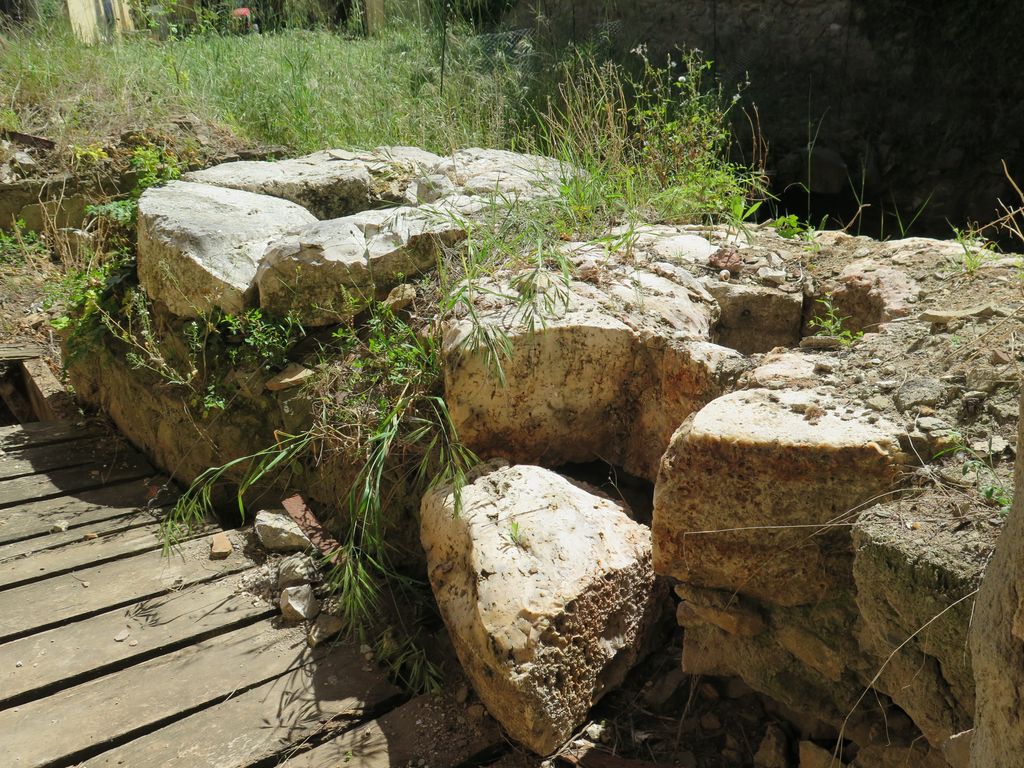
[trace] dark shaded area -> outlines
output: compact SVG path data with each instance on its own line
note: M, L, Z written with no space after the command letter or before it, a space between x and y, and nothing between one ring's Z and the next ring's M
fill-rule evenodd
M602 461L594 461L586 463L563 465L552 470L571 479L591 486L611 499L624 502L628 508L628 513L632 519L649 527L652 520L654 486L651 482L630 474L619 468Z
M990 222L997 217L998 201L1015 199L1002 167L1004 159L1012 176L1024 176L1019 126L1024 122L1024 83L1019 74L1024 59L1019 44L1024 28L1020 7L1004 0L984 4L941 2L926 5L902 0L890 3L847 2L846 12L814 18L815 3L797 5L791 13L810 17L786 19L778 9L764 11L763 32L755 39L718 34L714 39L720 76L731 85L750 75L744 102L758 107L763 135L770 145L768 164L781 213L794 213L813 224L850 225L851 232L886 238L914 234L950 237L952 226ZM741 145L752 146L751 132L744 117L737 126ZM793 34L806 46L794 45Z

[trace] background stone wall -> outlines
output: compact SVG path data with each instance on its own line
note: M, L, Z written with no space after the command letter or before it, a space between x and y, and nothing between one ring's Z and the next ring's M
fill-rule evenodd
M897 211L904 222L924 206L916 233L949 236L949 223L961 226L969 219L984 223L994 218L998 196L1007 199L1009 190L1000 161L1004 159L1018 178L1024 175L1019 127L1024 123L1020 41L1024 36L1024 15L1008 0L980 3L836 0L522 0L513 22L562 39L582 41L605 34L621 57L643 42L655 63L675 48L697 48L715 62L717 75L728 90L750 76L743 103L748 114L758 113L762 135L769 142L769 170L789 212L807 215L807 195L799 185L812 181L811 217L816 223L824 213L851 218L861 196L869 203L864 234L900 235ZM752 144L748 119L737 112L737 149L749 157ZM815 149L808 164L808 144Z

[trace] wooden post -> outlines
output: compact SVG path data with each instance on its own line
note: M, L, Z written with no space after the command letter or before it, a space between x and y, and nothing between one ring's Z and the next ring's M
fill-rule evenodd
M78 39L88 44L94 44L111 39L116 36L134 29L128 6L126 0L66 0L69 17L73 31Z
M381 30L385 22L385 0L362 0L362 7L364 27L367 36L372 36Z

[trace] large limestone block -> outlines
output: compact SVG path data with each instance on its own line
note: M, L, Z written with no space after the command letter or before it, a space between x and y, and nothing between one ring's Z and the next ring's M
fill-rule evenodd
M449 177L463 195L489 197L507 201L553 195L558 192L563 170L560 162L552 158L493 149L470 148L456 151L436 166L433 172Z
M218 307L227 313L238 313L252 305L254 296L253 283L259 263L268 242L316 222L315 217L301 206L273 197L186 181L173 181L165 185L146 190L139 201L137 264L140 283L151 299L161 302L174 314L183 317L194 317Z
M976 687L975 731L972 740L972 767L977 768L1018 768L1024 755L1024 707L1020 694L1024 687L1024 451L1018 451L1016 460L1014 504L982 581L971 628L970 643ZM1024 445L1024 420L1020 421L1017 445Z
M550 754L571 736L600 697L620 684L635 661L656 602L648 529L630 520L620 504L543 468L490 463L462 491L462 507L457 511L451 488L427 492L421 507L421 534L432 588L460 661L483 703L511 736L539 754Z
M277 161L244 161L225 163L185 175L187 180L279 197L303 205L322 220L358 213L384 201L396 202L403 200L406 190L415 179L426 174L443 160L439 157L420 149L408 147L382 147L370 152L353 152L337 149L325 150L301 157Z
M837 279L838 286L832 291L832 298L837 313L845 318L843 326L852 331L877 331L879 325L909 315L920 292L920 286L904 271L873 259L868 258L853 262L845 266ZM819 315L824 307L815 307Z
M460 212L448 206L425 206L421 208L403 207L362 212L348 217L319 222L269 244L257 275L260 306L280 316L292 311L308 327L344 321L375 298L382 298L394 286L435 266L442 248L452 245L465 236Z
M717 308L690 276L670 279L645 269L622 273L592 265L592 282L568 281L545 276L534 304L520 293L524 287L509 276L477 286L474 314L457 317L449 327L444 344L446 400L461 437L480 454L549 465L602 459L653 481L661 455L676 427L689 415L723 392L743 364L739 355L707 342Z
M352 213L370 207L370 175L365 161L355 154L333 150L327 150L302 157L278 161L242 161L225 163L186 174L187 180L282 198L304 206L318 218L331 218Z
M677 431L663 459L655 489L653 527L656 571L699 586L732 590L780 605L797 605L822 599L838 584L849 582L849 525L856 517L858 507L894 487L901 458L896 427L883 421L871 424L866 414L844 406L829 395L809 390L790 391L744 390L713 400Z

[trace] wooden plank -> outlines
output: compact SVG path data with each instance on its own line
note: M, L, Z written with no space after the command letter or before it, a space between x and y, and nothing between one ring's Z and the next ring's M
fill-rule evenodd
M100 463L103 457L110 461L116 454L94 438L88 437L66 442L27 447L16 451L0 452L0 480L92 463ZM120 452L123 457L129 450L134 454L134 450L122 446Z
M209 561L210 536L185 542L166 557L159 551L149 552L73 572L0 592L0 641L28 635L75 619L79 619L200 583L250 567L250 561L242 553L246 537L236 530L228 533L235 550L224 560Z
M89 436L99 437L104 436L111 436L115 434L102 422L94 420L77 422L37 422L26 424L0 427L0 450L9 451L56 442L61 442Z
M98 615L80 622L59 627L0 645L0 708L10 706L11 700L23 700L31 695L76 683L128 665L137 660L173 650L201 639L274 614L278 609L248 594L237 592L237 578L227 577L179 592L173 592ZM130 636L120 643L113 640L126 628Z
M45 352L45 348L39 344L33 343L5 343L0 345L0 362L15 362L27 359L41 357Z
M0 733L4 734L5 761L20 768L39 768L53 764L72 765L101 753L104 749L140 735L282 675L313 658L301 628L275 629L267 622L258 622L74 687L60 693L0 712Z
M169 481L161 476L154 479L132 480L53 499L27 503L0 511L0 544L7 543L50 534L51 528L58 522L67 523L69 530L136 513L146 509L151 500L162 504L173 500L174 492L158 492Z
M160 523L167 512L166 508L149 512L134 512L107 520L102 520L80 528L70 528L65 531L58 530L47 534L0 545L0 564L9 562L16 559L72 546L79 543L112 536L129 530Z
M40 358L23 359L19 364L24 380L28 398L37 419L42 422L54 421L65 418L74 412L73 400L67 391L60 383L44 360Z
M294 768L401 768L426 757L430 765L455 766L467 761L475 755L502 742L502 736L493 720L487 720L479 727L467 725L464 706L456 704L449 696L423 695L412 700L381 717L343 734L303 754L279 764Z
M376 670L370 670L351 646L335 646L323 660L305 665L259 687L105 753L82 764L78 768L235 768L266 761L327 728L338 728L397 697L401 693Z
M145 459L138 455L130 455L108 465L89 465L60 469L50 472L24 476L0 481L0 509L21 504L30 501L76 493L101 487L108 484L143 478L156 473Z
M0 591L23 584L48 578L75 570L162 548L164 543L159 524L152 523L145 526L86 541L79 541L75 546L68 546L24 556L10 558L5 556L4 550L0 549Z

